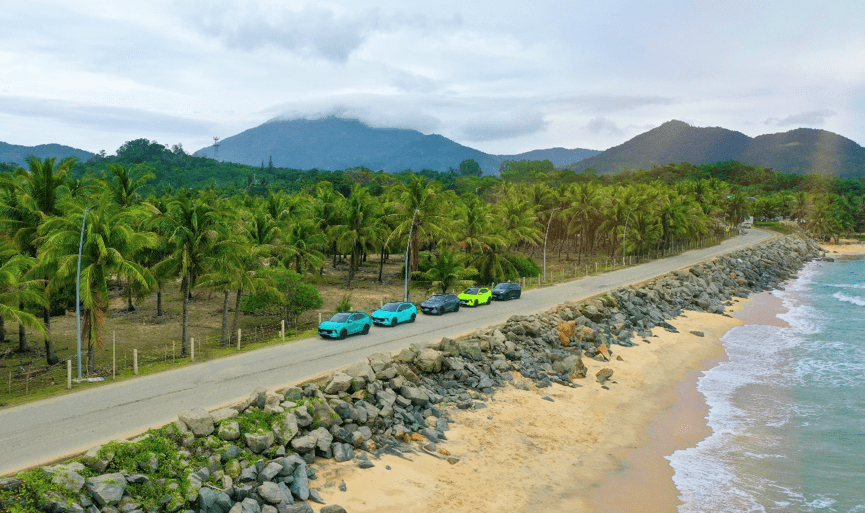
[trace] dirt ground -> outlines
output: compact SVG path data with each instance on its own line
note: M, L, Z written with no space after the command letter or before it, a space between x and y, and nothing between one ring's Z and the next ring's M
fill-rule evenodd
M186 361L179 359L181 334L182 309L179 282L165 287L163 291L164 317L156 317L156 293L134 303L136 310L128 313L121 287L116 287L112 294L110 312L104 323L103 342L95 351L96 376L111 376L113 351L115 351L118 374L127 370L131 375L133 348L138 350L139 366L145 373L148 365L180 365ZM34 391L43 390L44 394L62 393L66 383L66 360L72 359L74 368L76 364L76 312L70 311L64 316L51 317L51 335L60 364L50 368L46 367L43 337L35 333L28 333L30 352L18 353L17 325L6 323L7 341L0 343L0 407L25 401ZM370 255L369 259L363 263L350 289L346 288L347 261L340 262L334 267L329 259L320 280L315 283L324 302L320 309L302 314L297 328L286 325L286 337L314 329L319 321L319 313L324 320L335 312L337 304L349 293L352 310L371 312L385 302L402 299L404 294L404 276L402 272L402 255L393 255L383 266L382 283L378 283L379 255ZM219 290L197 289L189 305L189 337L195 339L197 361L225 354L219 350L224 295ZM242 331L241 341L245 348L278 341L281 320L279 316L241 314L239 324ZM557 281L574 278L576 261L560 260L554 252L547 255L547 272ZM409 288L409 300L419 304L435 290ZM229 324L233 317L235 296L233 292L230 301ZM86 347L82 347L85 371L86 375ZM594 273L594 259L589 262L590 271ZM541 264L537 249L533 258ZM583 265L577 275L585 274Z

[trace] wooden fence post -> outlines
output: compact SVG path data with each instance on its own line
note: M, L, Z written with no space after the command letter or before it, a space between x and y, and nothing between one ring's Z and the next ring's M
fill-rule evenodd
M191 350L190 361L193 362L195 361L195 339L191 337Z
M238 338L238 344L237 346L238 352L241 348L241 330L242 329L238 328L238 335L237 340Z
M113 331L112 360L112 378L116 380L116 330Z
M72 387L72 365L71 359L67 359L67 389L71 389Z
M138 375L138 354L137 349L133 349L133 371L134 375Z

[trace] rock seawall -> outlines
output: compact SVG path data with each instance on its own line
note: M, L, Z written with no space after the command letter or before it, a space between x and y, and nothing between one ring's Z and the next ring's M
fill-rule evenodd
M543 314L513 317L502 325L478 331L460 340L445 339L422 347L414 345L395 355L380 353L312 383L275 390L256 389L244 402L211 413L201 408L180 412L176 422L131 441L117 441L93 449L75 462L32 470L0 481L0 508L56 512L248 512L271 513L313 511L310 503L332 502L337 489L316 487L315 458L326 458L370 468L382 452L425 450L455 464L459 461L440 446L447 440L450 408L483 409L487 395L513 382L517 373L539 386L589 386L583 359L612 360L616 345L629 346L658 326L674 331L668 321L688 309L722 314L732 298L778 287L808 260L821 256L819 247L811 241L787 236L652 280L580 302L567 302ZM593 378L602 386L612 378L612 369L604 369ZM324 512L344 511L333 504L320 508Z

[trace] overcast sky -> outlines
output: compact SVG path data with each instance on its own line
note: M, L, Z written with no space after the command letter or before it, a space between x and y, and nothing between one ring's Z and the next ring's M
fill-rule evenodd
M488 153L509 154L550 147L606 149L673 118L698 126L721 126L753 136L805 127L828 129L865 145L865 2L860 0L602 1L330 1L139 0L3 1L0 20L0 141L27 146L55 142L91 151L112 153L126 140L145 138L194 151L276 117L318 117L333 114L361 119L372 126L408 128L439 134Z

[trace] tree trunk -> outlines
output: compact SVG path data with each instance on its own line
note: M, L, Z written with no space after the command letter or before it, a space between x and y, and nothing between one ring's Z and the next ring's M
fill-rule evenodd
M379 268L378 279L379 283L383 283L383 266L385 261L384 248L382 248L380 256L380 264Z
M0 316L0 343L2 343L6 342L6 333L5 322L2 316Z
M136 310L133 304L132 284L131 277L127 283L127 311L132 312Z
M162 293L162 285L160 284L157 291L157 316L160 317L164 316L163 302Z
M48 365L54 365L60 361L55 354L53 343L50 333L50 312L48 308L43 308L43 320L47 333L44 340L46 355L46 361Z
M18 352L24 353L29 351L30 349L27 341L25 329L23 324L19 324L18 335L19 343ZM19 302L19 311L24 311L24 306L23 302Z
M238 328L239 323L239 319L241 308L241 298L242 300L243 289L239 288L237 291L236 296L235 312L234 314L232 330L230 336L230 340L236 340L236 336Z
M187 357L189 353L188 326L189 289L190 285L190 281L189 272L187 272L182 281L181 287L182 291L182 329L181 352L181 357Z
M226 347L229 343L228 332L228 318L229 304L230 292L227 288L224 291L223 318L222 321L222 329L220 341L220 346Z
M416 227L412 232L411 243L411 271L417 271L419 267L419 238Z

